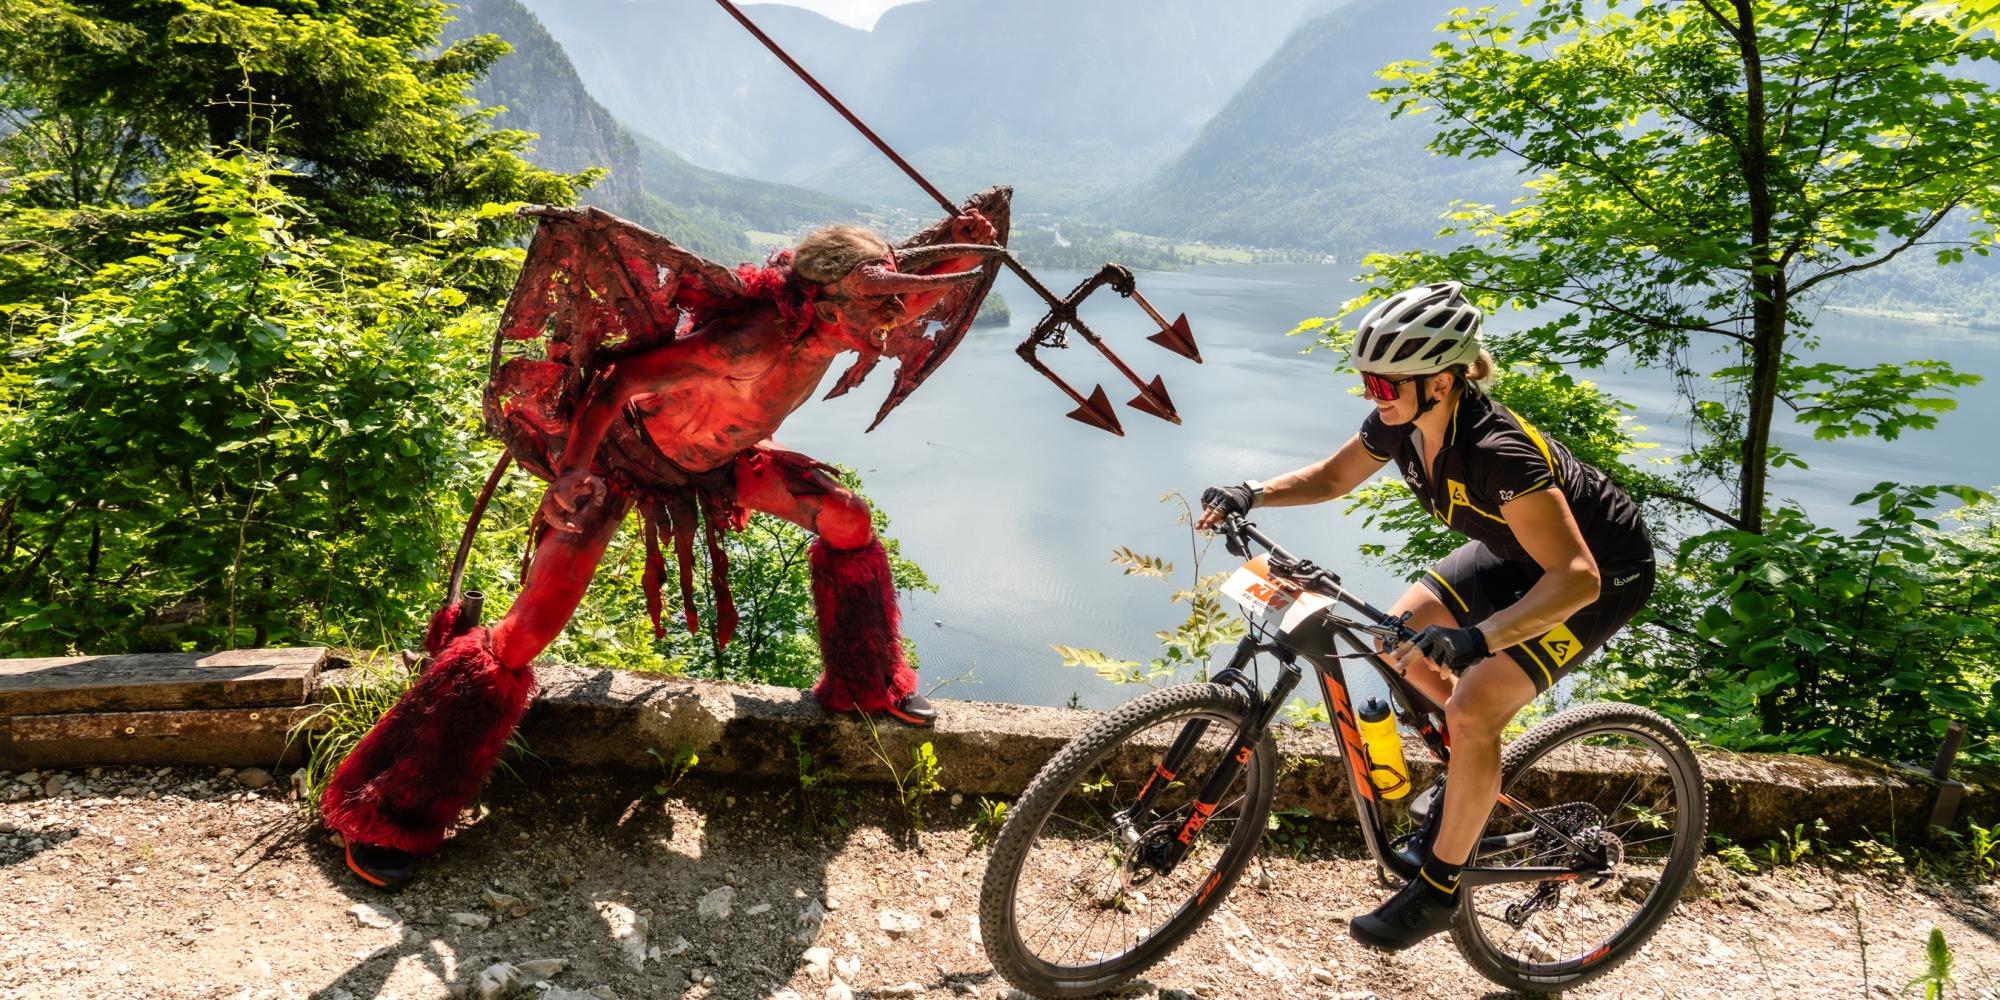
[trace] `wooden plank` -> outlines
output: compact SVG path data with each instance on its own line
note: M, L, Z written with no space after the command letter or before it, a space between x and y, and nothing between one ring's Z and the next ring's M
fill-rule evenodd
M246 708L19 716L0 718L0 770L121 764L205 764L270 767L284 757L297 760L304 744L286 745L290 728L316 710L312 705Z
M127 711L171 710L302 704L308 700L318 671L329 655L324 646L289 649L257 649L202 653L173 653L0 660L0 716Z

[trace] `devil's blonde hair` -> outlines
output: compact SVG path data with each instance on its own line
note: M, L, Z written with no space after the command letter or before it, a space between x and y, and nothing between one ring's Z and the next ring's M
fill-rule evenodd
M889 245L884 239L865 227L844 224L824 227L814 231L802 239L794 251L791 269L803 279L822 285L839 281L860 265L883 258L889 254Z

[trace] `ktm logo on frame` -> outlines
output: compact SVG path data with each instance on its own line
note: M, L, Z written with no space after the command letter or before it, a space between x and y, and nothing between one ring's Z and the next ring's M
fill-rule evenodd
M1540 640L1540 645L1549 654L1555 666L1560 667L1576 656L1581 650L1582 643L1567 626L1559 624Z

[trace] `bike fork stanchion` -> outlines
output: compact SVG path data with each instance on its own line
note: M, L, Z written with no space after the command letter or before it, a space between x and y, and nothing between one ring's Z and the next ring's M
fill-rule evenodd
M1139 830L1150 823L1152 805L1162 791L1172 782L1210 725L1207 720L1195 719L1186 724L1164 757L1156 765L1133 803L1119 818L1129 839L1136 838ZM1242 670L1259 649L1253 639L1245 638L1239 644L1225 668L1212 679L1213 683L1240 686L1252 696L1253 714L1262 707L1261 696L1243 676Z
M1192 848L1196 838L1241 771L1249 762L1276 712L1302 677L1302 671L1291 657L1283 657L1279 678L1261 705L1253 705L1253 713L1238 730L1227 755L1210 775L1192 804L1190 814L1159 861L1161 874L1170 873L1185 857Z

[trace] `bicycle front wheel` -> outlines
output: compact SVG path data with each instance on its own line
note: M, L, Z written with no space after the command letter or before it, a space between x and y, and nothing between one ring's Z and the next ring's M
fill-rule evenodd
M1706 827L1706 792L1697 759L1677 729L1657 713L1634 706L1602 702L1565 711L1536 726L1506 748L1502 761L1503 798L1518 806L1498 805L1483 832L1474 865L1491 869L1585 867L1583 850L1610 863L1599 872L1536 881L1464 886L1452 929L1455 942L1468 961L1491 981L1518 991L1551 992L1570 989L1609 971L1641 948L1676 905L1698 862Z
M1183 830L1205 782L1223 761L1250 710L1249 699L1237 690L1213 684L1187 684L1154 691L1114 711L1064 748L1042 768L1011 810L994 846L981 890L980 927L985 950L996 969L1019 989L1047 999L1091 996L1115 988L1170 954L1228 894L1259 844L1272 807L1277 767L1275 742L1265 733L1196 834L1183 859L1164 872L1149 863ZM1192 722L1207 724L1191 751L1159 789L1146 816L1135 822L1128 813L1170 748Z

